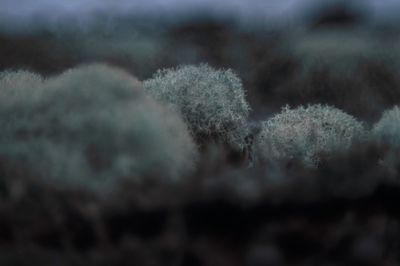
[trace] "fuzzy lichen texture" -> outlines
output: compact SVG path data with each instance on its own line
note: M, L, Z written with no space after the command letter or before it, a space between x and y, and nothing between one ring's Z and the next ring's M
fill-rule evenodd
M240 78L231 70L217 70L205 64L197 66L181 66L177 68L160 70L150 79L144 82L144 87L158 100L166 103L173 109L179 111L187 124L196 140L201 143L209 138L217 138L234 149L241 150L246 146L245 139L247 135L247 120L250 108L245 98L245 93Z
M362 140L366 135L363 124L351 116L336 108L328 106L324 106L318 105L301 106L292 110L287 106L283 108L281 113L262 123L260 132L256 137L254 143L254 149L257 157L261 160L288 159L296 159L302 161L306 167L317 167L320 153L328 155L336 151L341 151L349 149L352 144L356 141Z

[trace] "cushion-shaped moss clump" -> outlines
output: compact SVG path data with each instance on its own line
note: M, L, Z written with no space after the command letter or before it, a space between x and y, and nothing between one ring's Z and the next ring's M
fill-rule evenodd
M156 178L173 181L183 177L193 169L196 155L196 147L185 124L178 114L161 105L146 94L140 82L123 70L102 64L76 67L33 87L26 85L24 92L18 97L24 97L24 101L19 101L0 109L0 155L7 165L6 173L24 172L22 174L65 188L111 189L124 182L139 182L145 178ZM23 165L19 171L13 170Z
M222 142L234 150L241 150L246 147L247 125L247 120L250 108L245 98L245 93L240 78L231 70L217 70L205 64L197 66L188 65L170 69L160 70L150 79L144 82L144 87L158 100L168 104L171 108L180 112L184 120L190 128L192 134L199 144L203 144L211 139L216 139Z
M319 155L323 153L327 155L331 154L336 151L344 151L350 148L355 141L360 141L365 138L366 134L363 124L351 116L336 108L317 104L306 107L302 106L292 109L287 106L282 109L282 112L261 123L261 131L255 138L253 148L258 159L263 160L288 159L295 159L303 162L305 166L312 167L317 167L319 160Z

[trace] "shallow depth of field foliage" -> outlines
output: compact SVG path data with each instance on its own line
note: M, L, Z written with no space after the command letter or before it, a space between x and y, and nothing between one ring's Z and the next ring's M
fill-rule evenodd
M385 143L396 148L400 148L400 109L397 105L391 109L384 111L381 118L374 126L372 131L374 139L383 145Z
M181 113L182 116L190 128L195 138L201 141L206 141L212 137L216 137L224 142L234 149L242 149L246 147L245 139L247 135L247 120L250 108L245 98L245 92L240 79L232 70L217 70L205 64L197 66L183 66L173 69L166 69L158 71L152 78L144 82L144 86L156 99L168 104L175 110Z
M146 93L137 79L120 69L99 64L79 67L67 71L58 76L49 78L43 83L30 82L30 78L20 79L15 83L10 77L1 89L2 101L13 101L12 105L1 105L0 110L1 123L0 142L0 156L6 160L9 178L16 174L30 176L61 187L84 189L113 189L118 182L138 182L143 178L159 177L166 180L174 180L182 177L194 168L196 149L185 124L177 114L154 101ZM18 95L9 95L9 90L17 90ZM6 73L6 76L22 75L18 72L14 74Z
M29 71L23 70L19 70L17 71L6 71L0 72L0 98L1 104L0 108L4 108L11 105L18 104L24 104L23 102L31 99L40 93L39 91L44 81L43 77L40 75Z
M0 85L2 89L2 91L7 90L11 91L18 90L18 88L23 88L27 87L27 84L34 86L43 82L43 78L41 75L25 70L20 70L16 71L6 71L0 72Z
M324 265L389 266L400 265L400 219L398 208L400 195L400 30L350 17L339 5L328 17L314 22L311 13L306 25L297 25L290 17L290 26L273 28L260 21L236 21L227 17L214 19L207 9L204 18L196 5L194 18L187 16L179 20L166 9L159 10L165 17L146 18L145 14L136 17L100 8L100 16L78 17L67 9L64 18L59 18L53 9L39 11L36 25L23 27L24 20L5 25L6 17L0 16L0 266L16 265L21 266L44 265L137 266L251 266L270 265L279 266ZM18 7L10 1L0 1L0 14L18 15L19 11L1 10L2 2ZM39 15L48 11L54 23L46 26ZM87 0L80 8L97 1L103 8L109 2ZM49 2L56 5L62 1L32 1L35 6ZM353 8L352 3L379 1L340 1ZM221 3L214 11L223 10L228 3ZM316 1L322 5L330 5L336 1ZM344 20L344 24L332 24L332 20ZM21 14L30 8L21 4ZM55 23L60 19L68 20L67 24ZM276 5L259 0L270 8ZM67 7L72 1L63 1Z
M318 105L311 105L307 107L302 106L292 109L287 106L282 109L282 112L261 123L261 131L256 137L254 143L255 156L260 160L283 159L295 159L303 161L306 166L318 166L319 156L322 153L333 153L337 151L349 149L353 142L362 140L366 135L363 125L353 117L334 107Z

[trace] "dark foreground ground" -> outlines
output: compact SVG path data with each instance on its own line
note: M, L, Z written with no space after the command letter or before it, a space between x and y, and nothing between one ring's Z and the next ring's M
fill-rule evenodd
M398 167L391 172L376 163L382 151L371 148L354 148L350 155L337 157L327 162L322 162L318 170L306 170L295 162L281 162L281 164L249 169L220 167L221 162L207 166L208 170L191 177L181 184L145 183L126 186L116 193L102 197L95 197L84 191L55 191L39 184L18 180L2 185L0 204L0 261L2 265L222 265L400 265L400 218L398 204L400 200L400 185L397 172Z

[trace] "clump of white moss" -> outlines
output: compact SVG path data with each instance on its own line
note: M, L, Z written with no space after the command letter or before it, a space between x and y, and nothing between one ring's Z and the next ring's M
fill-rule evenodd
M393 147L400 148L400 109L397 105L391 109L384 112L381 118L374 126L372 130L372 135L375 140L380 143L384 142L393 146Z
M158 178L175 181L189 173L194 167L197 150L185 124L177 113L163 106L148 96L137 79L122 70L102 64L76 67L44 82L27 82L21 79L16 79L21 93L17 95L5 93L11 97L24 99L0 108L0 157L7 162L7 173L23 172L22 174L36 178L54 185L67 188L80 188L98 190L112 189L123 182L139 182L146 178ZM15 82L2 82L1 91L14 90ZM15 171L19 166L22 171Z
M183 66L173 69L167 69L158 71L152 78L144 82L144 87L158 100L168 104L173 109L179 111L190 129L195 139L200 143L208 139L216 138L236 150L241 150L245 148L246 144L245 139L247 135L247 120L250 108L245 98L245 93L240 78L231 70L217 70L205 64L197 66Z
M306 167L317 167L319 160L319 155L323 154L328 155L336 151L344 151L350 148L355 141L360 141L366 137L366 133L362 123L358 121L353 117L334 107L318 105L311 105L307 107L301 106L292 110L287 106L282 109L282 112L261 123L261 130L254 140L254 149L256 157L260 160L291 159L296 159L302 161Z

